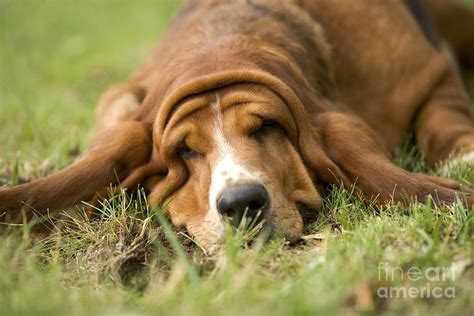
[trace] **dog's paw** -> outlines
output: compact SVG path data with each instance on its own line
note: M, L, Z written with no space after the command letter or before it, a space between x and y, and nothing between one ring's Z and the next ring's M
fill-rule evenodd
M428 175L421 175L425 181L424 189L428 194L432 196L436 204L450 205L460 201L464 204L469 207L474 205L474 190L467 186L459 183L451 179L436 176Z
M437 173L442 176L447 177L451 177L454 171L458 168L463 165L472 166L474 166L474 150L467 152L456 155L447 160L441 164L438 168Z

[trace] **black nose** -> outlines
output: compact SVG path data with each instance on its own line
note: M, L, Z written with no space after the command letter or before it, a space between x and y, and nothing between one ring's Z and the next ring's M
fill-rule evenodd
M246 184L244 185L235 185L228 188L221 194L217 201L217 206L220 213L228 217L234 226L238 226L244 216L254 219L258 216L257 220L261 220L269 205L269 197L267 191L263 186L259 185Z

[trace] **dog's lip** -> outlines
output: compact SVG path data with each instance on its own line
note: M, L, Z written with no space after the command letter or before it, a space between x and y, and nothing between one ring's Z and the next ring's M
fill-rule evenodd
M308 203L301 202L297 202L296 205L297 209L299 213L302 218L304 227L314 222L318 219L319 215L320 214L318 209L307 204Z
M254 239L262 238L266 240L271 239L277 229L278 224L273 221L272 212L270 211L265 214L259 221L262 226L260 231ZM316 221L319 216L319 208L308 205L308 203L300 202L296 202L296 208L302 218L304 227ZM301 240L301 236L287 240L291 245L297 243ZM229 220L222 216L221 220ZM270 204L269 210L272 209Z

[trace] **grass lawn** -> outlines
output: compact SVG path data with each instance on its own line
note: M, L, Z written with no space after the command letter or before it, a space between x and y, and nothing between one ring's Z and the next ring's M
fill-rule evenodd
M324 211L319 220L308 229L305 241L291 247L282 240L273 240L263 245L257 241L250 247L246 246L247 235L229 230L224 253L208 259L182 232L174 232L161 217L147 206L140 193L131 198L123 192L104 204L102 220L86 223L69 217L63 230L43 240L28 239L28 229L17 229L0 238L0 315L32 314L105 315L127 314L174 315L263 315L367 313L384 312L388 313L473 315L474 309L474 208L468 209L458 205L435 212L428 207L416 205L409 207L389 205L380 211L365 205L347 191L335 188L325 201ZM86 149L94 133L94 106L99 95L110 84L124 80L139 64L156 43L178 2L165 0L104 0L61 1L55 0L0 0L0 185L32 180L60 169L73 161L78 153ZM400 155L397 163L410 170L425 171L424 165L415 150L407 148ZM474 166L462 166L452 171L450 176L474 187ZM474 75L467 78L470 93L474 96Z

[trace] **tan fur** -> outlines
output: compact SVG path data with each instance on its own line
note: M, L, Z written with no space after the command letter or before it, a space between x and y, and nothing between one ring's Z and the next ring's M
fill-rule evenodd
M208 218L210 177L217 158L212 132L215 122L211 104L219 97L225 136L243 164L257 171L271 198L271 207L266 220L274 230L290 240L296 240L302 233L303 219L299 213L302 205L316 215L321 205L321 197L316 188L342 183L347 187L352 186L369 201L376 199L379 205L393 199L404 203L415 199L422 202L431 194L438 203L452 203L463 188L451 180L404 171L392 163L391 158L415 122L416 140L431 166L435 166L452 154L474 150L474 128L469 115L469 100L451 60L426 39L414 18L400 0L320 0L316 1L290 0L214 1L191 1L178 13L157 49L126 83L111 88L100 100L97 112L99 126L104 129L89 152L76 164L55 175L31 183L0 191L0 208L13 218L25 201L42 213L47 209L56 210L85 200L96 199L110 183L129 188L144 185L151 203L163 205L176 226L185 225L203 244L210 245L217 239ZM263 118L276 120L282 128L258 141L248 132L259 128ZM197 159L185 160L176 151L183 143L201 154ZM465 202L472 205L474 198L470 190L464 190ZM474 29L466 30L466 34L474 34Z

